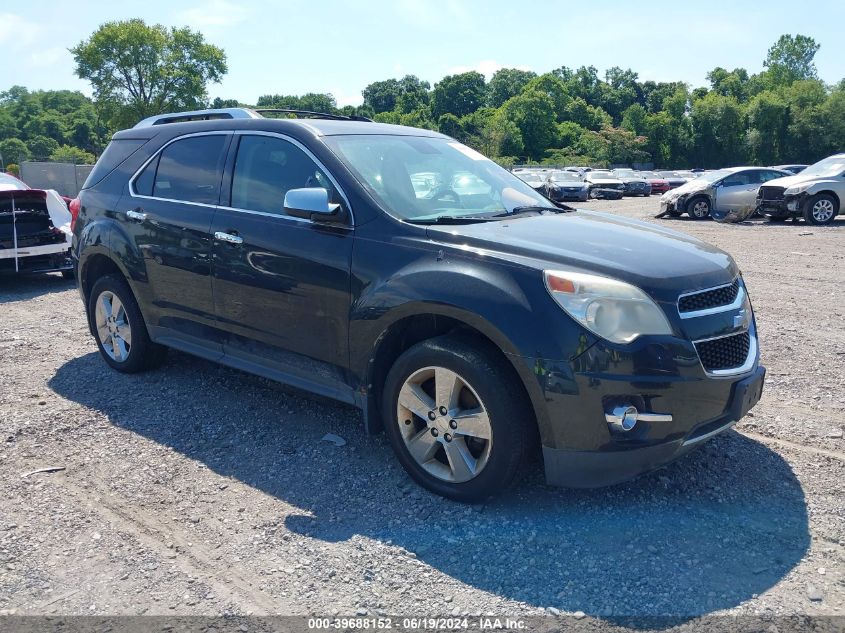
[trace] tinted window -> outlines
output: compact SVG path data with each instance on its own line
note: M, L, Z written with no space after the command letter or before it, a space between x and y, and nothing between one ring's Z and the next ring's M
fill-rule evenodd
M146 140L132 139L112 140L102 154L92 170L89 174L82 188L86 189L95 185L147 142Z
M750 182L749 176L751 172L741 172L739 173L735 173L725 177L721 184L725 187L731 187L735 186L748 185Z
M766 182L778 178L784 177L784 175L775 171L771 171L763 170L759 172L761 176L758 182Z
M135 180L133 184L135 192L140 195L152 196L155 175L159 160L159 156L156 156L144 169Z
M153 196L163 198L208 204L217 204L218 194L227 135L205 135L181 139L165 147L159 158L152 191ZM149 177L143 172L136 183L136 189L140 194L139 182Z
M310 157L296 145L279 138L267 136L254 136L244 135L240 140L232 178L231 207L269 213L284 214L284 196L290 189L320 187L328 189L331 202L340 202L331 182Z

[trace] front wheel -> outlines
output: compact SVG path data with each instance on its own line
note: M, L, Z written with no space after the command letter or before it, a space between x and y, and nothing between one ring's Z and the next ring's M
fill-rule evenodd
M826 225L832 222L836 216L838 211L838 200L829 194L818 194L811 197L805 202L804 209L804 217L806 221L814 225Z
M686 207L686 211L691 218L698 220L706 219L710 215L711 209L710 203L708 199L703 197L699 197L691 200Z
M456 336L445 336L421 342L409 349L398 358L387 376L382 401L384 423L391 444L402 466L417 483L442 496L465 502L477 502L502 491L513 481L528 451L532 436L532 415L524 397L515 394L513 373L505 361L481 345L471 344Z
M91 291L88 304L88 317L91 330L94 334L100 353L108 365L121 372L134 373L155 367L163 362L166 352L166 348L151 341L138 305L127 283L123 278L113 275L108 275L97 280Z

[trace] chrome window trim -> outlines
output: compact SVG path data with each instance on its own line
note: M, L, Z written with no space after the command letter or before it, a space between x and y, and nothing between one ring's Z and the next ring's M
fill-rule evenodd
M231 136L234 134L230 131L207 131L201 132L190 133L175 137L166 143L150 156L133 174L129 179L128 190L131 198L153 200L185 204L216 209L219 205L153 196L138 194L135 190L135 182L139 176L153 160L154 160L170 145L179 140L193 137L217 135L222 136Z
M676 308L681 319L695 318L738 309L744 304L746 294L743 283L739 282L739 288L735 300L729 304L690 312L680 312L680 302L682 298L717 290L729 287L738 282L738 278L729 283L713 287L687 292L679 295L676 304Z
M216 135L225 136L248 136L252 135L276 137L295 145L307 155L318 166L334 185L344 202L349 213L349 222L340 226L354 228L354 215L351 203L336 179L320 160L306 147L299 141L287 135L275 132L242 130L233 131L209 131L190 133L175 137L167 142L148 158L130 177L128 189L131 198L153 200L198 206L202 207L227 210L269 217L295 221L300 223L317 224L306 218L301 218L280 213L277 214L219 204L211 204L138 194L135 190L134 184L141 172L169 146L177 141L192 137Z
M730 334L693 341L694 345L739 335L747 332L749 335L749 349L747 357L744 363L740 367L716 370L707 370L702 362L696 346L696 354L699 358L701 366L706 375L710 377L730 377L750 372L757 363L757 354L758 350L757 337L752 329L731 332Z

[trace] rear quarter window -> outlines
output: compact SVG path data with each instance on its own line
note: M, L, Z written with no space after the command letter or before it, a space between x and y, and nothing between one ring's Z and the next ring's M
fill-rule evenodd
M147 139L117 139L111 141L100 157L83 185L82 189L87 189L97 184L147 142Z

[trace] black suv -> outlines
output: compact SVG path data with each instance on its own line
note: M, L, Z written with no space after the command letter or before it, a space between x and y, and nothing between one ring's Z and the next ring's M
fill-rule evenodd
M159 365L168 346L360 407L368 433L385 430L402 465L418 483L440 494L469 502L502 490L540 443L549 483L592 487L617 482L671 461L737 422L760 398L765 370L760 365L754 317L740 272L729 255L697 239L650 224L556 206L506 170L455 140L432 131L326 116L280 119L238 109L155 118L116 134L82 190L73 239L76 273L91 329L106 363L118 371L135 372Z

